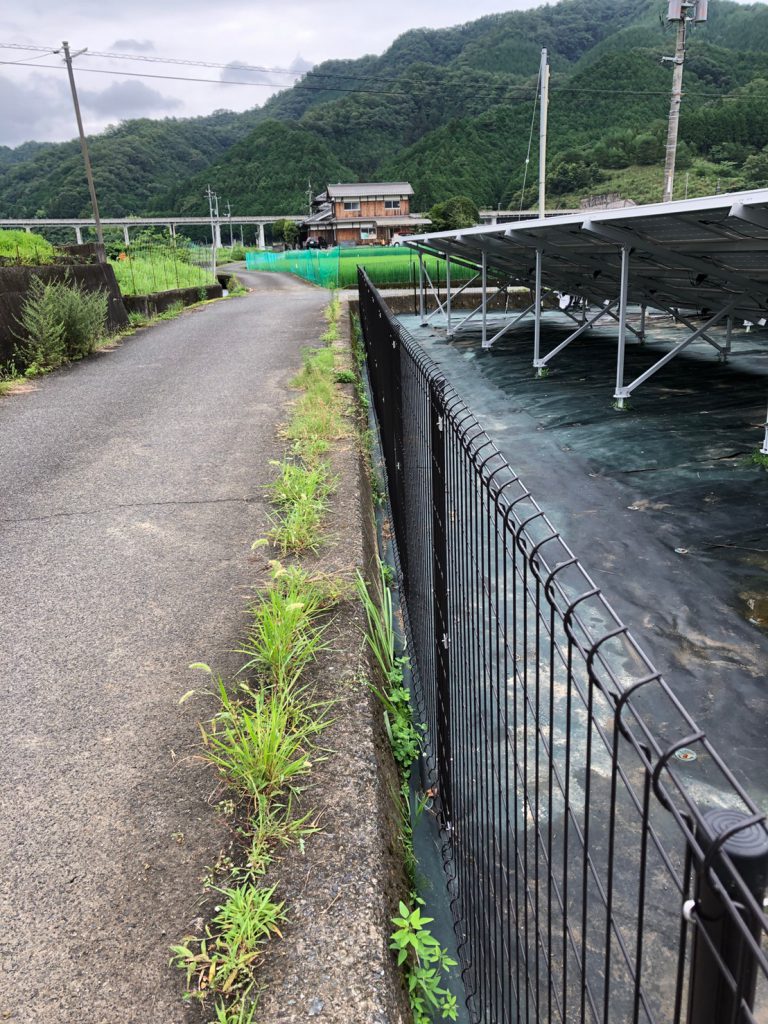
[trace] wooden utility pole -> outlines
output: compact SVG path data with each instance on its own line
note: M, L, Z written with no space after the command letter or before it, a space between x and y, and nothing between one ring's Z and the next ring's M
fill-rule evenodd
M89 152L81 115L73 71L73 58L85 52L87 47L71 55L68 42L64 40L62 47L67 68L83 157L84 161L92 208L97 238L97 253L99 262L106 262L104 240Z
M546 188L547 125L548 109L549 67L547 49L543 48L541 52L540 79L540 123L539 156L539 218L545 218Z

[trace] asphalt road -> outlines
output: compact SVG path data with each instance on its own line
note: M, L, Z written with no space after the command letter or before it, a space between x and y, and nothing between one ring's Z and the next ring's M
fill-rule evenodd
M169 948L198 918L201 878L224 840L213 779L196 758L196 721L206 706L177 703L187 690L208 680L186 667L200 659L225 672L235 669L245 601L260 569L250 544L266 529L265 487L272 473L268 464L281 450L276 431L302 347L320 337L325 294L287 278L243 274L256 293L194 311L133 336L117 348L41 380L32 392L0 399L0 709L4 732L0 771L0 1017L21 1024L164 1024L198 1019L181 1005L182 977L169 966Z

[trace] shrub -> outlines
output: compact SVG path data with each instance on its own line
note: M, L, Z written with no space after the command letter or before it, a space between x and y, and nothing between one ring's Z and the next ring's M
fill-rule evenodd
M81 285L58 282L46 286L55 292L64 329L64 337L67 359L81 358L93 351L97 340L104 334L108 311L107 294L101 290L90 292L84 290Z
M79 359L92 351L98 338L104 333L108 310L106 294L102 291L86 292L80 284L74 284L67 280L44 283L40 277L34 276L31 281L18 323L21 329L16 335L19 341L15 348L15 357L23 368L35 366L42 370L53 368L70 359Z

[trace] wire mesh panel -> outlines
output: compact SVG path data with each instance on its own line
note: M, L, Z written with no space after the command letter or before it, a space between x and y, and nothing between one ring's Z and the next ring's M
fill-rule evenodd
M359 278L361 322L386 471L419 715L426 726L424 761L428 785L433 789L470 1016L474 1021L576 1024L768 1024L768 963L763 948L767 927L763 904L768 874L768 836L763 815L667 685L522 482L438 369L390 313L363 271Z

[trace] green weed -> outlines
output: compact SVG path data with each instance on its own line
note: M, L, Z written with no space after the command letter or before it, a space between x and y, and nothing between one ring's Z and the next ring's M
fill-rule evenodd
M435 1012L439 1012L442 1019L455 1021L457 1017L456 999L442 983L442 973L458 965L440 945L427 927L434 919L422 915L420 907L424 905L422 900L414 897L415 907L412 911L401 901L399 905L399 916L395 916L391 922L397 927L391 936L390 948L396 952L398 965L405 967L409 996L415 1024L430 1024L434 1019Z
M185 308L185 304L180 300L178 300L169 305L164 311L158 314L155 319L160 320L170 320L175 318L183 312Z
M256 670L260 677L280 691L293 692L300 677L308 666L326 646L323 636L326 627L317 620L329 611L338 599L338 585L312 577L298 566L285 567L276 561L272 566L272 583L260 596L251 609L252 621L245 644L238 651L246 656L242 671Z
M256 803L261 796L271 797L287 788L296 790L300 779L311 771L311 738L325 727L325 721L309 719L304 708L297 706L294 694L264 689L252 689L241 685L239 696L232 697L223 682L219 680L220 710L206 728L202 729L205 759L217 768L227 784Z
M272 516L273 525L268 537L280 550L283 555L290 553L296 554L308 550L317 551L321 543L320 526L329 506L329 497L335 488L337 482L330 476L328 463L319 462L311 468L296 462L278 462L279 475L272 485L274 500L277 510Z
M97 341L104 333L107 320L108 306L106 293L99 291L89 292L68 277L63 280L46 282L34 275L31 280L18 322L21 331L16 333L17 340L14 355L22 368L33 368L37 372L57 367L67 360L80 359L94 350Z
M756 451L751 454L750 460L752 464L763 468L768 469L768 454L760 451Z
M217 890L223 899L203 938L188 937L179 945L172 947L173 963L186 972L188 995L192 998L204 998L209 994L237 1000L227 1011L231 1015L218 1018L226 1021L238 1020L232 1013L243 1012L248 1005L246 1001L255 984L255 969L261 958L263 948L273 935L281 935L279 924L285 920L283 903L274 900L275 887L264 888L246 882L241 886ZM226 1004L218 1002L223 1011ZM252 1019L252 1014L241 1019Z

